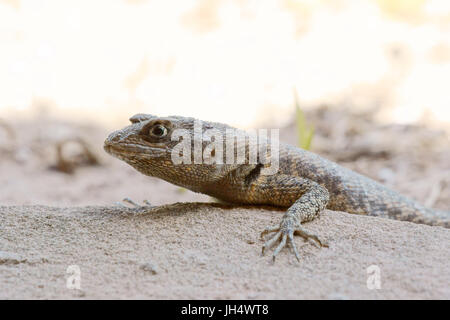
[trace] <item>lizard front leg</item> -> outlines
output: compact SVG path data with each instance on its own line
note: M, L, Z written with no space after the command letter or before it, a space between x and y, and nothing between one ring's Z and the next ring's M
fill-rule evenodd
M262 251L263 255L266 249L270 248L279 242L273 254L273 261L287 242L291 245L297 260L300 260L298 251L293 240L294 235L299 235L306 239L310 238L314 240L321 246L327 246L324 242L320 240L318 236L308 231L302 227L302 223L313 220L320 212L326 208L329 198L329 194L327 189L308 179L280 175L276 178L264 178L268 180L276 179L277 190L273 196L275 205L283 205L284 202L289 201L292 203L292 199L296 198L283 217L279 225L268 227L261 233L261 237L268 233L275 232L277 233L263 245Z

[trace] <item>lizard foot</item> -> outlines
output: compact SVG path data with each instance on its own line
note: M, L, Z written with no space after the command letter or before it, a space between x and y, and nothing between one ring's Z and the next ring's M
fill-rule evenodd
M299 235L306 240L310 238L314 240L321 246L327 247L328 245L323 241L316 235L310 232L305 229L299 224L292 223L291 219L285 217L279 226L272 226L266 227L264 231L261 232L261 237L262 239L266 233L276 232L274 236L264 243L262 250L262 254L264 255L266 249L273 247L278 241L279 243L273 253L273 261L275 261L276 257L279 253L285 246L287 242L291 245L297 260L300 261L299 254L294 241L294 235Z
M116 202L116 205L126 208L130 208L128 206L124 205L124 203L128 204L134 207L135 208L149 208L153 207L149 201L147 200L143 200L144 205L140 205L129 198L127 197L122 200L122 202Z

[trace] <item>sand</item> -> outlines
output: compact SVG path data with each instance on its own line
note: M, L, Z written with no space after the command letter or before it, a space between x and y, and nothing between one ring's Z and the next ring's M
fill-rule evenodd
M321 235L329 244L329 248L320 248L313 243L297 237L295 241L299 249L301 260L299 264L290 250L283 250L273 264L270 255L261 256L262 241L257 235L266 225L278 222L283 212L269 208L233 207L218 204L198 203L178 203L154 208L126 209L115 206L104 207L96 206L62 208L43 206L0 206L1 243L0 266L1 299L193 299L450 299L450 272L448 266L450 259L450 230L441 228L331 211L325 211L321 218L306 225L308 229ZM80 289L67 289L67 279L74 274L67 267L77 265L80 271ZM374 265L379 269L380 290L366 284L373 272L369 274L367 268Z

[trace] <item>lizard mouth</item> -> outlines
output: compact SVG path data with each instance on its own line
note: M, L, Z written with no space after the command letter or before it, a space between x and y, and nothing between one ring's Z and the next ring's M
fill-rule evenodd
M125 161L128 159L141 159L158 158L165 154L166 149L162 150L158 148L153 148L149 146L145 146L140 144L122 143L112 142L107 140L104 144L104 150L109 154L115 157Z
M144 147L137 145L131 145L129 144L125 145L114 143L105 142L104 146L104 150L108 153L114 156L118 156L118 155L122 156L126 155L131 156L138 154L144 153L146 151Z

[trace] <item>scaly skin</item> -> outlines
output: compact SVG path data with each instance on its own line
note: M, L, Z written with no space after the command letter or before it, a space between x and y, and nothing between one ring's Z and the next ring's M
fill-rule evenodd
M279 169L274 175L261 175L262 169L271 166L260 159L254 164L249 163L249 154L246 149L245 158L247 162L243 164L174 164L171 157L171 151L180 141L171 141L171 135L175 129L186 129L192 141L192 146L198 142L204 151L210 143L197 138L194 134L194 119L176 116L161 117L145 114L137 114L130 119L132 124L120 130L111 133L105 141L104 149L112 155L126 162L145 175L157 177L179 186L198 192L206 194L231 203L280 206L288 208L279 225L268 227L260 234L275 232L274 236L264 244L263 251L279 243L273 254L273 259L289 241L298 260L299 255L292 237L297 234L305 238L311 238L321 245L325 245L318 237L303 228L302 223L313 220L324 208L358 214L363 214L450 228L450 212L446 212L429 209L403 196L368 178L310 152L285 144L279 144ZM202 122L203 130L215 129L225 137L227 129L235 129L223 123ZM226 144L222 153L226 155ZM246 148L250 143L247 137Z

